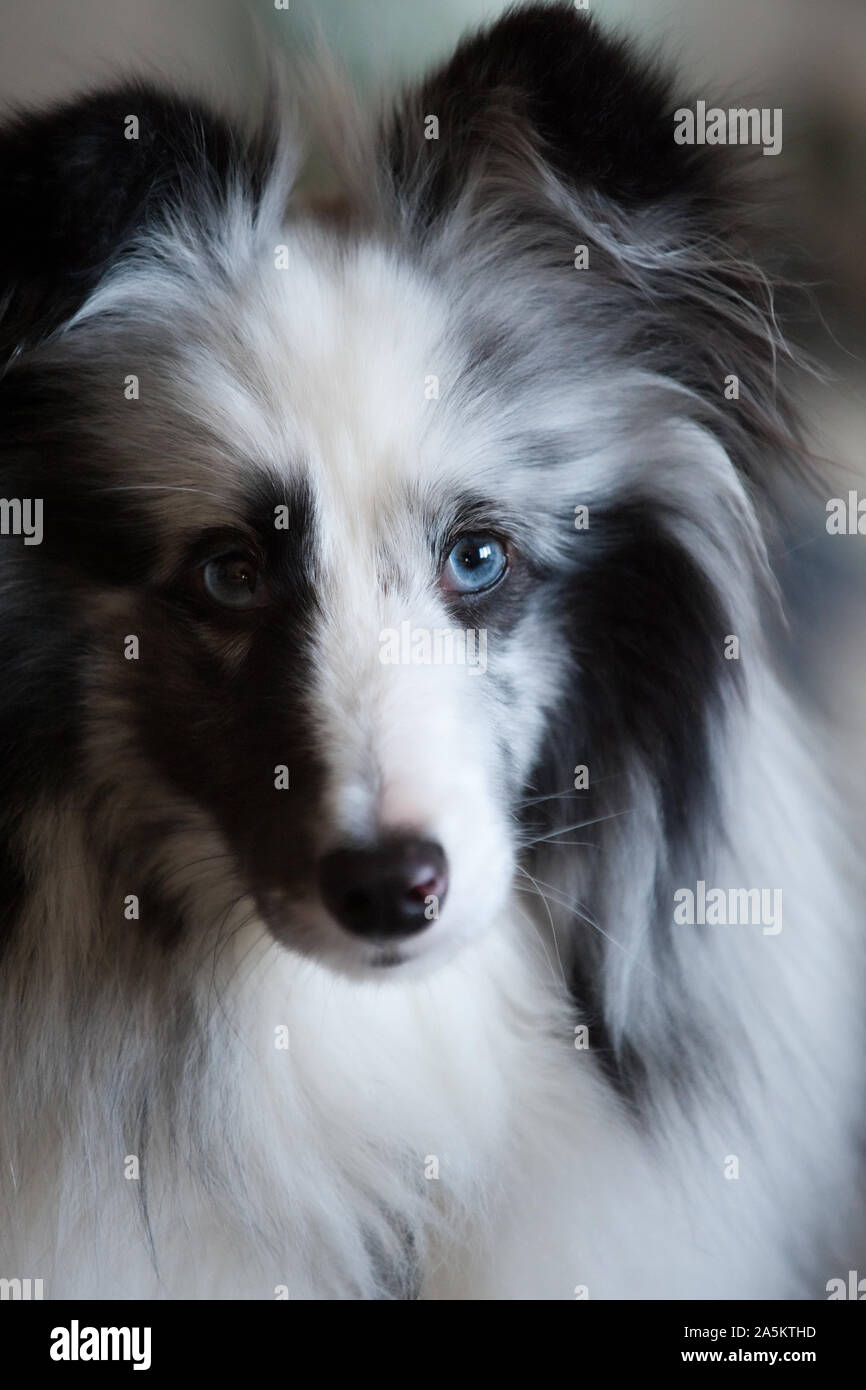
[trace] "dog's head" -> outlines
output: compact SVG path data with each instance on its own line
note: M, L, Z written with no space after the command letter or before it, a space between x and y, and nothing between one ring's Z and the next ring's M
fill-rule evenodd
M754 641L755 588L765 564L760 514L761 464L790 440L773 391L778 343L767 288L739 245L712 151L677 145L668 86L566 4L519 10L468 43L379 127L334 140L339 217L296 193L284 135L243 140L203 110L141 88L117 91L13 124L2 136L4 312L2 495L33 521L31 536L2 536L6 827L11 843L27 829L27 806L76 805L122 923L125 901L139 899L140 931L170 935L202 896L214 921L243 896L283 943L353 973L441 958L495 924L516 881L530 885L529 842L554 843L558 827L644 808L629 844L650 878L704 795L713 714L738 679L726 640Z

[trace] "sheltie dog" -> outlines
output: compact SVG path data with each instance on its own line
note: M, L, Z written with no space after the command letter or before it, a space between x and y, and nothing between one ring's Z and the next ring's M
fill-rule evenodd
M817 1298L862 1255L863 954L851 838L832 786L833 749L786 674L784 605L773 563L790 498L808 495L812 470L781 371L794 358L774 314L774 285L750 236L750 176L732 173L730 150L677 143L669 78L567 4L529 4L461 43L450 61L379 113L365 113L323 64L250 131L184 97L137 82L9 121L2 134L1 624L0 1276L43 1280L47 1298L396 1299ZM317 119L298 135L311 90Z

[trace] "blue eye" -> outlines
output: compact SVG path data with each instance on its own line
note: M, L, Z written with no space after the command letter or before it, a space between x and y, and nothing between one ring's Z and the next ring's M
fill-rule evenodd
M479 535L467 535L460 538L449 553L443 571L443 583L448 590L464 594L480 593L493 587L505 575L508 565L508 556L503 544L491 536Z
M207 595L223 607L239 610L261 606L266 597L266 591L255 563L242 554L236 553L210 559L202 568L202 580Z

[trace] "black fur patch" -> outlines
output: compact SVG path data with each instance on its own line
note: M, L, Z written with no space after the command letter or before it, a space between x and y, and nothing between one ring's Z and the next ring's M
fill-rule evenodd
M110 443L98 419L93 421L86 364L49 368L36 361L21 363L0 380L0 479L4 496L40 498L43 502L44 537L41 545L19 557L19 567L25 560L37 583L69 589L85 583L112 586L145 581L159 552L159 536L143 502L145 494L123 488L131 479L119 478Z
M0 763L2 770L0 801L0 947L23 909L27 886L21 870L17 837L27 808L41 795L53 796L74 774L78 758L80 672L87 653L84 636L72 594L41 592L36 575L26 576L13 599L6 595L6 609L0 626ZM38 566L35 547L28 552L32 567Z
M315 580L315 520L310 492L302 486L291 495L265 496L260 487L250 499L243 518L248 528L257 530L262 543L264 576L272 596L270 606L247 613L226 614L189 590L182 573L166 588L143 596L140 605L141 659L124 672L124 686L135 707L138 735L147 753L173 786L214 815L250 885L262 894L263 907L269 894L308 880L314 860L315 809L322 773L309 701L313 636L319 626ZM221 640L245 643L245 653L239 663L219 651ZM289 530L274 529L274 506L289 502ZM275 787L275 769L284 764L289 770L289 789Z
M723 715L725 693L739 690L739 663L724 660L724 636L731 630L718 598L692 558L672 538L649 506L623 504L602 516L596 513L584 563L560 599L572 684L527 791L526 839L543 840L528 856L529 870L545 883L562 882L563 854L584 867L580 902L573 902L576 913L560 912L572 950L572 986L583 1016L591 1025L600 1060L622 1089L635 1094L645 1067L636 1053L614 1051L607 1032L600 962L611 947L602 932L616 933L616 924L605 920L606 905L618 901L616 886L608 877L608 857L615 842L629 833L631 773L640 768L651 780L665 835L656 884L658 906L647 963L665 954L672 911L672 884L694 882L694 865L701 862L709 836L718 839L714 774L710 746L710 730ZM574 764L589 766L589 789L571 792ZM586 841L590 847L577 850L567 842ZM563 829L585 823L586 829Z
M656 785L669 845L689 834L697 804L705 811L711 782L708 742L709 721L724 685L737 682L739 663L724 660L724 638L731 630L719 599L697 565L653 515L650 505L624 504L611 513L594 516L594 530L603 534L602 551L571 589L567 599L573 656L578 667L584 743L591 755L626 761L636 754Z
M13 852L9 842L17 827L14 819L10 819L7 812L4 823L0 829L0 958L26 906L28 887L18 859Z

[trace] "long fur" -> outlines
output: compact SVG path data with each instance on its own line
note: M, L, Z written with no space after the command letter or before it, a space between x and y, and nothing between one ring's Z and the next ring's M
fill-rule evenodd
M832 749L779 674L784 615L771 560L783 500L805 486L808 466L779 368L791 356L745 235L747 186L731 183L717 151L676 147L668 81L566 4L515 9L365 128L333 89L320 136L338 194L325 206L297 185L301 146L282 120L250 141L183 99L133 85L16 121L3 132L2 496L44 498L43 544L1 538L2 958L0 962L0 1274L42 1278L49 1297L337 1298L816 1297L863 1253L860 1154L863 961L854 860L832 792ZM317 891L316 866L331 848L407 825L436 838L449 856L452 880L442 916L390 966L328 916ZM247 619L212 613L188 581L210 547L227 535L255 538L275 601ZM451 537L471 529L507 535L514 564L501 590L457 608L436 582ZM489 669L382 665L379 635L402 624L485 628ZM784 927L676 925L673 894L701 880L716 887L781 889ZM741 399L724 398L727 374L740 377ZM139 140L122 138L127 115L139 116Z

